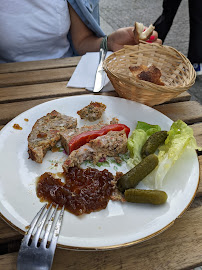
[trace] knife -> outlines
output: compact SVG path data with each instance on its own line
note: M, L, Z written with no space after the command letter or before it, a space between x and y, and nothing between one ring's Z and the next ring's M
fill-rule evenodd
M103 68L103 62L106 56L107 51L102 48L100 48L100 57L98 67L96 73L94 87L93 92L99 92L103 89L104 85L105 78L106 74Z

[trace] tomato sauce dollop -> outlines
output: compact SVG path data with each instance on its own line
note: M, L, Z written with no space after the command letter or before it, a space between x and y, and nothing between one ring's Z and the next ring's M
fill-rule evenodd
M92 168L83 169L76 167L71 167L67 173L64 173L65 183L62 182L61 179L56 179L53 174L47 172L40 176L37 185L37 195L40 199L40 201L47 201L50 203L59 204L60 208L64 205L66 210L76 215L80 215L85 213L89 213L103 209L105 209L107 205L111 195L114 188L112 181L114 178L112 174L107 170L100 171L96 169Z

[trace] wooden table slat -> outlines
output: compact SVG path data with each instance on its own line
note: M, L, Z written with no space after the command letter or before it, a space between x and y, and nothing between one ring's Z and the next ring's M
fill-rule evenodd
M194 136L196 140L198 146L201 147L202 147L202 123L197 123L199 124L194 124L189 126L192 127L194 134Z
M21 86L16 86L4 88L0 88L0 103L9 103L17 101L21 101L37 99L55 97L59 97L73 95L88 94L90 93L86 90L82 88L74 88L66 87L67 82L65 81L61 81L63 82L46 83L42 84L25 85ZM15 95L12 94L15 93Z
M12 73L26 71L40 70L45 69L49 69L60 68L76 66L81 58L80 56L76 57L67 58L57 59L43 60L35 61L21 62L13 63L6 63L2 65L0 65L0 74L3 73Z
M71 67L69 68L63 68L51 69L28 71L24 71L16 73L12 73L0 74L0 87L7 87L11 86L35 84L51 82L66 81L66 82L69 80L73 73L75 69L75 67Z
M67 81L62 81L60 82L53 82L49 83L37 84L19 86L5 87L0 89L0 103L12 102L20 100L38 99L48 97L52 97L63 96L71 94L75 95L84 93L84 92L88 93L90 92L82 88L74 88L66 87L67 83ZM186 101L190 100L191 95L187 92L184 92L177 97L173 99L172 99L167 103L178 102ZM116 94L113 90L111 93L115 95Z
M189 101L185 102L181 102L175 103L165 104L154 106L154 108L167 116L174 121L180 119L187 123L187 124L191 124L202 121L202 107L198 102L194 101Z
M172 103L181 102L185 101L189 101L191 99L191 95L186 91L182 93L178 96L174 98L173 98L165 103L165 104Z

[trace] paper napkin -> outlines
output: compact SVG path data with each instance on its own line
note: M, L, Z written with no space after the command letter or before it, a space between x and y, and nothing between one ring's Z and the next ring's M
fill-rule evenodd
M97 69L99 61L99 52L89 52L82 56L72 76L67 85L67 87L84 88L85 88L90 91L93 91L95 79L95 76ZM100 91L104 92L109 91L113 91L114 89L105 72L105 79L104 88ZM108 52L106 56L107 58L111 53L112 55L112 52Z

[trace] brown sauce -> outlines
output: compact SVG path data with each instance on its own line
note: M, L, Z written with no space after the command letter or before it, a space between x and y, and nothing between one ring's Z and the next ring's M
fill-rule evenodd
M21 128L19 124L15 124L14 123L13 128L18 130L22 130L22 126Z
M30 120L26 118L23 120L27 122Z
M58 204L62 207L65 204L65 209L72 213L76 215L80 215L84 213L89 213L100 210L106 208L111 195L114 188L112 183L113 175L109 172L106 169L102 171L92 168L83 169L75 167L69 169L68 173L64 173L65 179L65 184L59 179L54 178L53 174L47 172L40 176L37 185L37 195L40 199L40 201L47 201L50 203Z

